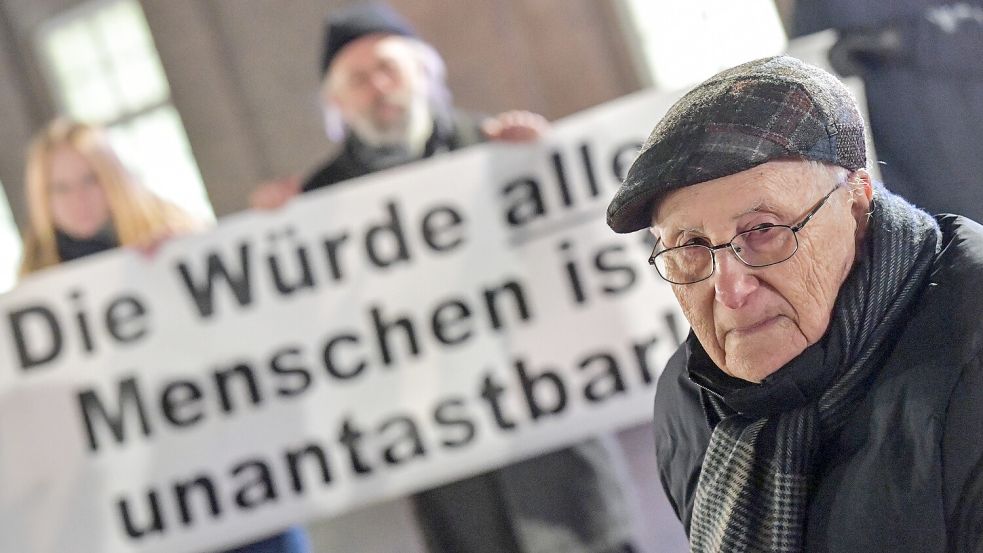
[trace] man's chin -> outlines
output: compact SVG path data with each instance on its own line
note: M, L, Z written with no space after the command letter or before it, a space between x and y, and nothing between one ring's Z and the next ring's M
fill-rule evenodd
M758 383L777 371L796 356L780 352L770 351L766 352L740 353L734 355L735 361L727 363L729 368L727 372L732 376L751 382Z
M729 338L725 347L728 371L732 376L753 382L759 382L775 372L804 351L807 345L801 336L797 336L781 328L775 328L770 332L763 332L750 335Z
M377 128L381 129L404 128L408 126L409 116L409 111L404 107L391 106L387 107L376 108L372 113L371 119L373 123Z

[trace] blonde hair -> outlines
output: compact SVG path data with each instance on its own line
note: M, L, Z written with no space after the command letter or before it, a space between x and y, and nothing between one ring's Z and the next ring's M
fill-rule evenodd
M51 163L55 152L64 147L70 148L86 159L103 189L107 199L112 223L119 245L124 246L145 244L171 232L182 232L198 228L202 225L175 205L158 197L136 180L119 160L102 129L91 125L57 118L36 135L28 150L25 179L25 194L27 201L29 227L23 231L24 251L20 271L21 276L62 262L56 244L56 231L51 211L50 188Z

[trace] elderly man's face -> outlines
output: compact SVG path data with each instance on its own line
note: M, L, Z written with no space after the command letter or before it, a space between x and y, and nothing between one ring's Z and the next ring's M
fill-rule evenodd
M853 265L858 243L865 229L871 191L869 178L864 170L852 174L850 183L834 193L797 236L800 248L787 262L755 269L742 264L728 248L716 251L716 270L708 280L686 285L673 285L674 292L699 341L717 366L732 376L754 382L760 382L820 339L827 329L838 291ZM794 225L800 221L838 181L836 169L801 161L773 161L743 172L680 189L668 195L655 210L652 232L661 239L660 249L690 243L713 245L728 243L737 233L768 224Z
M367 35L346 45L336 57L329 68L330 98L338 107L344 119L362 139L373 144L396 144L406 141L414 123L422 119L429 120L426 91L426 82L420 62L408 40L402 37L387 35Z

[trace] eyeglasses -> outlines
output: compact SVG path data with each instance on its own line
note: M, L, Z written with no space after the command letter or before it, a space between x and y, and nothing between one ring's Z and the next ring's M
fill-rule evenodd
M728 247L737 259L747 266L757 268L778 264L790 259L798 249L797 233L807 224L839 187L838 184L824 196L808 213L800 223L793 225L777 225L767 224L739 233L728 243L713 246L700 244L688 244L655 252L660 245L657 243L648 261L650 265L655 266L660 276L670 283L682 285L695 283L708 279L713 275L716 265L715 252Z

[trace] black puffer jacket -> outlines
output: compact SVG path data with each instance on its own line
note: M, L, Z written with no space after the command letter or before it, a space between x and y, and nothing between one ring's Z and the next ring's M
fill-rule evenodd
M983 227L967 219L953 216L941 216L942 250L935 260L930 284L922 291L909 320L894 333L890 353L871 385L864 401L858 404L843 429L823 443L819 460L819 469L809 505L806 552L983 552L983 289ZM660 477L670 500L688 532L700 469L711 431L701 404L700 388L688 378L688 355L684 345L670 360L660 380L655 400L655 438Z

